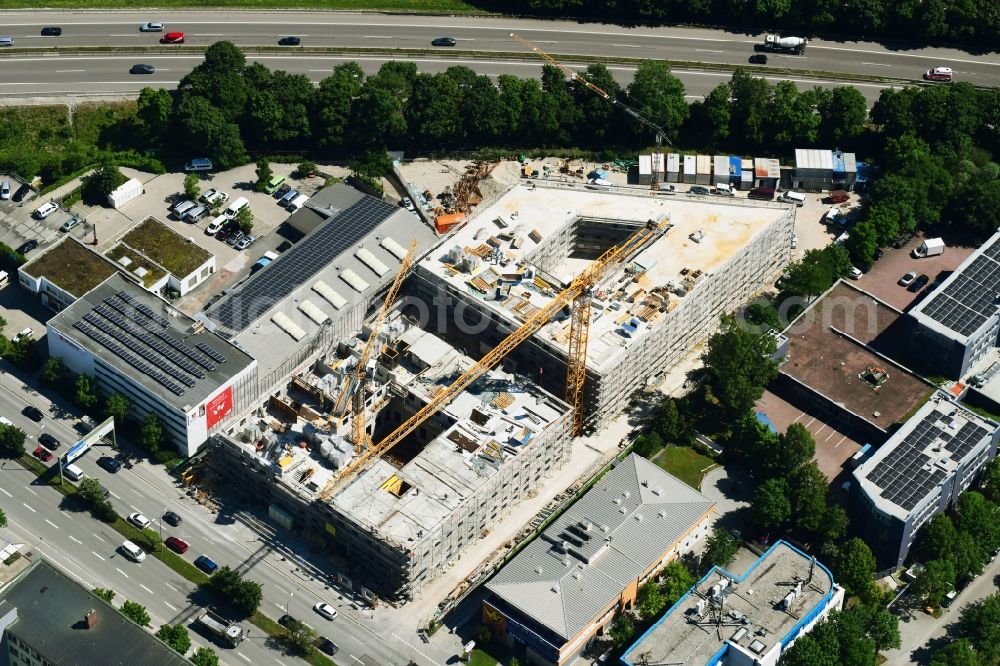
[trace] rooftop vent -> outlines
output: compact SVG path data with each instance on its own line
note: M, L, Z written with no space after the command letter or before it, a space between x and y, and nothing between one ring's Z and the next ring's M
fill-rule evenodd
M97 613L95 609L90 609L85 615L85 624L87 629L91 629L95 627L97 622Z

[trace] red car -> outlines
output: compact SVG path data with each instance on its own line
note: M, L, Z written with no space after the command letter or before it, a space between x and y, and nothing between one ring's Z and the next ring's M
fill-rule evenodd
M185 37L183 32L168 32L161 38L160 42L164 44L181 44L185 42Z
M43 462L49 462L53 457L51 453L42 447L40 446L33 451L33 455L38 458Z
M183 540L173 536L169 536L164 542L167 546L179 554L183 554L189 549L189 545Z

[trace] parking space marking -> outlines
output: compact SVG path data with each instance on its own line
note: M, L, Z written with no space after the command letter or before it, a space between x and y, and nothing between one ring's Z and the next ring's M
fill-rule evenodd
M59 526L47 519L45 519L46 524L47 523L51 526L57 529L59 529Z
M169 608L175 612L177 612L179 609L174 606L168 602L164 601L164 604L169 607Z
M823 441L827 441L836 435L839 434L836 430L831 429L831 432L829 436Z
M801 412L793 421L793 423L797 423L799 420L800 419L806 415L806 413L805 412Z
M821 425L818 430L817 430L813 433L813 437L815 438L819 436L819 435L827 425L826 423L821 423Z
M146 591L151 594L154 594L154 592L143 584L139 584L140 587Z
M359 663L363 663L363 662L352 654L349 654L350 657Z
M117 571L123 576L126 578L130 577L127 574L119 568L116 567L116 571Z
M841 438L834 447L834 448L838 448L847 438L845 434L844 436L841 437Z
M93 551L92 550L92 554L99 559L103 561L105 561L105 558Z
M808 427L812 425L812 423L816 421L816 417L812 417L808 423L804 424L806 428L810 428Z
M135 512L140 513L141 513L139 509L133 505L129 505Z
M81 541L77 539L71 535L69 535L69 538L73 541L77 543L82 545L82 541Z
M25 503L22 502L22 505L26 508L33 512L33 513L37 513L37 511L29 505Z
M13 497L10 493L5 490L1 488L0 487L0 492L3 492L8 498L12 498Z

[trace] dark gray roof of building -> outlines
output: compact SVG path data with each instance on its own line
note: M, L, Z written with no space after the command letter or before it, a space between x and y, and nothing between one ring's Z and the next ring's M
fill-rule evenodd
M204 401L222 385L254 362L251 357L153 295L116 273L51 319L47 324L59 333L177 409L185 410Z
M487 584L488 590L537 622L565 639L573 637L621 594L627 585L636 579L678 541L701 522L715 504L708 498L647 460L633 454L608 473L516 556Z
M6 601L17 608L18 619L6 629L41 654L47 661L62 666L134 666L141 665L172 666L191 666L187 661L150 633L135 624L44 560L39 560L0 593L0 600ZM98 613L94 628L86 629L85 614L92 609Z

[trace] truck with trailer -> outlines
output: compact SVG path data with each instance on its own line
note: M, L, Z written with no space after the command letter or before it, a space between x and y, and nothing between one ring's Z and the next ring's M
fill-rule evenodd
M804 53L807 43L807 39L800 37L783 37L777 34L766 34L764 40L763 44L758 45L755 50L762 51L794 54L795 55L800 55Z
M206 610L198 619L199 623L220 639L232 647L238 646L245 638L245 633L243 629L240 625L228 622L210 610Z
M926 239L916 248L912 252L913 258L925 258L942 254L945 247L944 239L938 238Z

